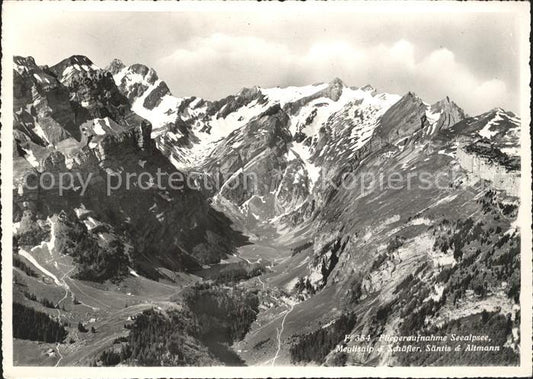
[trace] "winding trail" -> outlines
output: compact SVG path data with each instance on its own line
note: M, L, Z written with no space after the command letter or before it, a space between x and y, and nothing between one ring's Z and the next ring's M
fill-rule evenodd
M266 284L262 281L260 277L258 277L258 281L262 284L262 289L265 290L266 288Z
M276 329L277 331L278 345L277 350L275 355L272 359L272 361L271 365L274 366L275 362L279 355L281 348L281 337L284 330L284 327L285 321L288 315L293 311L295 304L291 304L289 309L285 314L282 320L281 327L280 329Z
M58 342L56 346L56 350L59 356L59 358L55 365L54 366L54 367L58 367L59 364L63 358L63 355L61 353L59 348L61 344Z
M60 306L63 301L67 299L68 296L71 292L70 288L68 285L65 281L65 277L67 277L71 272L75 270L75 268L73 268L69 271L64 273L60 280L60 284L62 288L63 287L65 291L65 295L58 301L57 306L58 318L60 322L61 320L61 313ZM61 343L59 341L56 346L56 350L58 354L59 358L54 367L57 367L63 358L63 356L60 351L60 347Z

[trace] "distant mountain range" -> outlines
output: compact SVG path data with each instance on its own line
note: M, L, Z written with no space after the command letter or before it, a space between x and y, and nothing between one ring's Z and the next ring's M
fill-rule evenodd
M448 97L430 105L411 92L402 96L380 92L371 86L349 87L339 79L301 87L269 88L251 87L214 102L194 97L176 98L154 70L141 64L127 66L115 59L103 70L83 56L72 56L53 66L40 66L30 57L14 57L14 299L20 313L40 312L40 327L53 329L58 338L43 338L39 332L16 334L15 357L19 364L104 365L315 364L338 365L445 365L518 364L519 350L520 237L516 222L519 203L520 158L519 153L520 118L499 108L471 117ZM419 355L390 350L381 335L451 334L489 334L500 350L434 354L421 342ZM80 181L60 195L56 186L29 188L23 184L30 173L39 179L50 173L56 180L63 172L80 173ZM192 179L201 173L204 186L164 189L141 176L156 177L158 170ZM140 179L131 189L118 186L109 193L109 177L128 174ZM373 349L354 353L362 335L371 337ZM160 325L160 333L149 328L149 324ZM247 183L247 174L254 174L253 184ZM95 325L95 333L80 331Z

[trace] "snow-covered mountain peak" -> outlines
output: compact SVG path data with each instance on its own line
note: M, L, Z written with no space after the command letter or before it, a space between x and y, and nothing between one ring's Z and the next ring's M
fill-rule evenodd
M178 118L177 109L182 100L173 97L168 87L164 81L160 80L155 70L144 65L140 64L134 64L130 66L125 66L122 61L115 58L106 69L113 75L114 82L121 92L132 104L132 110L139 115L151 122L153 129L152 137L155 137L160 131L160 129L170 124L175 124Z
M160 149L165 150L176 167L183 170L196 165L205 160L221 140L240 129L276 105L288 116L288 129L294 141L294 146L304 157L316 157L323 144L334 144L339 151L356 152L368 143L378 127L385 140L430 136L457 123L466 117L462 109L447 97L431 105L427 104L412 91L402 96L379 92L369 84L362 87L350 87L337 77L328 82L309 85L266 88L255 86L242 89L237 93L215 101L209 101L195 97L183 98L174 97L167 86L152 68L138 64L126 66L116 59L108 68L121 92L131 101L133 111L152 123L152 136ZM327 134L327 143L323 137Z
M345 85L343 81L340 78L336 77L335 77L327 84L330 86L336 86L345 87Z
M292 103L304 98L314 95L328 87L326 83L320 83L311 85L303 86L275 87L271 88L260 88L261 92L269 98L272 102L278 102L281 106L285 106L287 104Z
M331 100L336 101L341 97L343 92L345 88L344 83L338 78L334 78L329 84L328 82L328 87L323 91L325 91L324 95L331 99Z
M507 111L500 107L496 107L487 112L482 115L486 117L497 118L502 118L508 121L517 125L521 124L520 123L520 118L514 113L510 111Z
M88 57L80 55L74 55L65 59L50 68L55 72L61 73L65 70L71 67L78 71L83 71L87 72L99 70L101 69L93 63Z
M520 120L514 113L505 111L501 108L496 108L479 116L479 120L483 127L476 132L484 139L506 146L504 147L513 155L517 155L520 153L515 149L519 146Z
M373 85L368 84L366 85L362 87L361 86L361 90L368 92L373 92L377 90L372 86Z
M499 107L496 107L492 109L488 112L501 113L509 113L511 112L506 112L503 108Z
M124 63L119 59L116 58L111 61L111 62L106 68L107 71L111 72L112 75L116 75L119 72L126 67Z
M56 78L63 84L69 86L74 81L79 81L86 77L92 77L102 70L92 62L88 57L80 55L74 55L63 60L49 69L58 77Z
M119 87L121 85L124 79L127 85L132 85L141 84L147 86L155 84L159 79L157 73L153 69L141 64L134 64L130 66L126 67L119 61L114 61L110 63L110 67L113 71L110 72L117 71L113 75L116 83ZM122 68L118 70L121 66Z
M447 96L446 97L438 101L431 105L431 109L441 111L446 110L450 110L454 109L462 113L466 116L466 115L462 109L453 101Z
M414 92L412 91L408 91L402 98L406 101L422 102L421 98Z
M493 109L478 116L477 118L495 122L499 120L511 123L511 124L520 125L520 119L517 115L512 112L508 111L498 107Z
M14 68L18 73L22 75L24 73L38 68L33 57L29 56L30 57L15 56L14 59Z

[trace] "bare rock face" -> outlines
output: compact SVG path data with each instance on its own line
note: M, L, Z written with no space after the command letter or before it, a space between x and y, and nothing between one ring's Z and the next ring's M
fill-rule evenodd
M385 113L381 120L381 124L378 130L379 136L389 143L400 140L403 138L410 138L429 126L426 115L426 105L414 93L410 92L404 96Z
M158 106L161 102L163 96L170 94L170 90L166 84L167 83L160 81L156 88L151 91L146 97L143 103L144 107L150 110Z
M288 145L292 138L287 128L288 116L279 105L275 105L264 112L245 126L239 133L240 145L234 149L235 141L231 135L214 150L209 160L205 166L208 172L226 179L227 183L221 186L220 195L240 205L254 195L264 196L276 189L280 182L282 173L287 168L287 162L284 157L288 150ZM253 174L253 183L244 183L247 173Z
M130 66L130 70L134 73L138 74L145 78L146 80L149 84L153 84L159 79L157 73L153 69L141 64L135 64Z
M467 116L463 110L456 104L447 97L430 106L430 112L441 114L438 120L436 126L437 130L447 129L451 127L466 118Z
M334 101L340 100L339 99L342 94L344 86L344 84L339 78L335 78L329 83L328 87L323 91L325 91L324 95Z
M62 77L66 76L64 71L71 66L74 69L71 71L81 72L83 71L88 72L95 71L97 67L93 65L93 63L88 57L80 55L74 55L70 57L63 60L54 66L50 67L50 71L54 73L57 77ZM80 66L79 70L76 66Z
M230 228L229 220L211 208L201 192L189 188L171 189L165 175L160 187L152 185L149 178L156 178L158 170L169 174L177 171L156 147L151 137L152 127L151 123L134 113L128 100L117 88L110 73L99 69L87 57L73 56L50 68L40 68L32 58L15 57L15 167L17 187L23 174L31 171L39 175L49 171L55 179L60 173L68 173L89 179L85 194L81 196L78 181L62 195L58 194L58 185L30 193L23 189L14 193L17 207L14 213L15 221L28 209L36 211L36 217L44 219L63 212L71 219L73 209L83 207L89 209L111 235L119 234L129 239L132 249L129 254L130 263L144 275L156 278L160 276L158 268L162 267L176 271L199 267L206 262L214 263L233 251L236 243L241 243L244 239ZM124 174L122 185L109 193L106 183L110 174L116 175L122 173L132 175L128 183ZM148 82L155 83L158 79L154 71L138 64L131 70L144 76ZM164 93L166 86L158 86L161 91L157 95ZM115 70L121 65L115 62Z
M345 87L344 83L338 78L334 78L330 83L329 82L327 87L309 96L304 97L295 101L285 104L284 108L287 113L291 115L294 115L298 113L302 107L316 99L324 98L328 98L336 102L339 100L342 94Z
M42 171L49 171L64 172L68 170L65 163L65 158L64 154L59 151L53 151L43 160L42 165Z
M375 93L376 91L376 90L372 85L368 84L360 88L364 91L370 92L371 93Z
M35 64L33 58L15 57L14 86L14 111L18 116L15 121L14 129L31 129L33 133L37 135L47 143L56 143L76 133L75 115L68 103L69 99L68 90L54 77Z
M225 118L229 114L241 107L248 105L254 101L256 101L260 104L265 103L266 99L259 89L256 87L251 88L244 88L236 95L231 95L220 100L209 103L206 110L206 115L214 115L218 118Z
M387 143L398 143L405 145L406 143L419 140L430 139L442 130L448 129L465 119L467 116L462 109L447 97L444 99L432 105L426 104L417 96L413 93L409 92L386 112L381 119L378 135Z
M497 147L478 143L465 146L458 147L457 153L457 157L461 167L471 175L472 182L479 180L489 180L495 189L504 191L511 196L520 197L520 176L519 169L520 164L519 160L513 159L500 151Z
M306 172L304 163L299 158L288 162L277 188L277 195L276 200L281 210L296 209L307 200L311 192L311 181Z
M120 75L121 79L117 85L120 93L128 99L131 104L138 98L144 95L146 90L155 84L159 79L157 73L153 69L141 64L134 64L127 67L120 61L113 60L106 70L111 76ZM154 104L158 101L157 97L158 91L151 96L151 99L147 104ZM162 93L166 94L168 92L162 91L166 86L163 82L161 89ZM136 78L133 81L132 78Z
M119 72L126 67L124 63L119 59L114 58L111 62L106 68L105 70L110 72L112 75L116 75Z

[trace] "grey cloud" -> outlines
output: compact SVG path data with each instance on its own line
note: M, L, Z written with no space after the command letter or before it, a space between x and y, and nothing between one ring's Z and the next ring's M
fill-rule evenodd
M376 13L371 14L308 12L297 14L229 12L168 13L108 12L60 13L40 13L17 26L16 37L17 54L34 56L40 64L53 64L71 54L86 54L99 66L106 66L115 56L130 64L139 62L154 67L177 96L195 95L213 99L233 93L245 86L300 85L340 78L350 85L363 85L369 83L383 91L403 94L411 89L429 101L434 101L449 95L473 115L497 105L518 112L519 60L518 39L515 16L511 13L396 14ZM401 43L406 50L393 50Z

